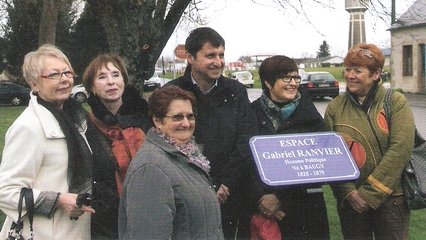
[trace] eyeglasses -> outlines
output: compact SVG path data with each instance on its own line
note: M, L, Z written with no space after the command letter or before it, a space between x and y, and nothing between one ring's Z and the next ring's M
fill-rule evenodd
M187 114L178 114L170 116L171 115L167 115L164 117L171 118L173 122L179 122L183 121L185 117L186 117L188 121L195 121L196 114L194 113L191 113Z
M62 78L62 75L64 75L68 78L70 78L76 75L75 74L73 71L65 71L61 73L54 72L56 73L52 73L48 75L41 75L42 78L46 78L56 80L58 80Z
M352 52L357 52L355 53L361 52L366 56L370 58L373 58L374 57L374 53L371 50L362 48L355 48L357 49L353 49Z
M300 83L301 81L301 76L293 76L287 75L289 76L279 76L278 79L279 79L286 83L290 83L292 79L293 80L296 82L294 83Z

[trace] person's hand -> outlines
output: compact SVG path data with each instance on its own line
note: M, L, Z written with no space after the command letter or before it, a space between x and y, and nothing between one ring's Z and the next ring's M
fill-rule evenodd
M277 210L279 210L280 203L275 194L267 194L263 196L262 196L258 202L259 203L258 208L261 213L268 217L272 217Z
M263 196L262 196L260 200L259 199L259 204L258 208L261 213L265 216L270 218L274 218L278 220L279 222L286 215L283 211L279 209L280 203L275 194L268 194Z
M229 188L222 184L218 190L217 193L217 197L220 203L220 204L224 204L228 198L229 194Z
M277 210L274 214L273 217L279 221L283 219L281 218L284 218L286 214L281 210Z
M354 211L359 212L357 213L362 213L368 210L369 208L369 206L367 202L359 195L358 191L354 191L351 195L348 196L347 200L349 204L350 204Z
M57 203L57 207L58 209L62 209L67 215L73 219L76 219L84 213L84 212L95 213L95 211L93 208L83 205L82 205L80 209L76 204L77 196L79 195L72 193L64 193L59 195Z

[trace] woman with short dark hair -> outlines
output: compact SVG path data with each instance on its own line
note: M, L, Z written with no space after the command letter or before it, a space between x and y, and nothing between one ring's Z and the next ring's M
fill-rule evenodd
M317 132L326 130L324 120L312 102L308 93L298 87L302 77L298 74L298 66L292 59L285 56L276 55L265 59L258 68L263 91L262 96L252 103L257 116L259 135ZM261 190L255 200L258 201L258 212L266 217L276 219L280 228L282 239L329 239L329 228L326 208L321 185L310 185L302 187L273 187L264 185L258 178L257 184Z

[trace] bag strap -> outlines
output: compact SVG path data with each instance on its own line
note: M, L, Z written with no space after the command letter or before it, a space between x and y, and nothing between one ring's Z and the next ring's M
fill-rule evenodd
M393 90L390 90L386 93L384 101L384 107L385 115L388 126L388 130L390 131L390 124L391 114L390 101L392 94L396 91L392 89ZM415 128L415 132L414 147L417 147L426 142L426 141L420 134L417 129L418 128Z
M25 196L25 191L22 190L24 189L21 189L19 201L18 206L18 218L16 222L17 223L12 223L11 230L14 228L15 230L15 232L20 233L22 231L23 225L22 216L22 212L23 200Z
M388 91L387 92L385 96L384 102L384 106L385 116L387 122L388 128L389 132L390 130L390 126L391 112L390 103L391 97L394 92L394 90L392 89Z
M25 200L27 215L28 217L31 237L28 239L33 239L34 235L33 230L33 226L34 208L34 203L33 190L30 188L23 188L20 192L24 191ZM22 205L21 206L22 208Z

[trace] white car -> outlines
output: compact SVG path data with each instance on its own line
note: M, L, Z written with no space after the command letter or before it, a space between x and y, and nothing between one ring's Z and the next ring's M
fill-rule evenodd
M252 74L248 71L242 71L238 72L234 72L231 77L232 78L243 84L248 87L253 87L254 81Z
M75 86L72 89L70 96L72 97L80 103L82 103L86 101L89 96L89 94L84 87L83 84L79 84Z
M170 79L162 78L160 78L156 70L153 75L150 79L144 81L144 91L147 92L152 91L161 87L167 82L171 80Z

